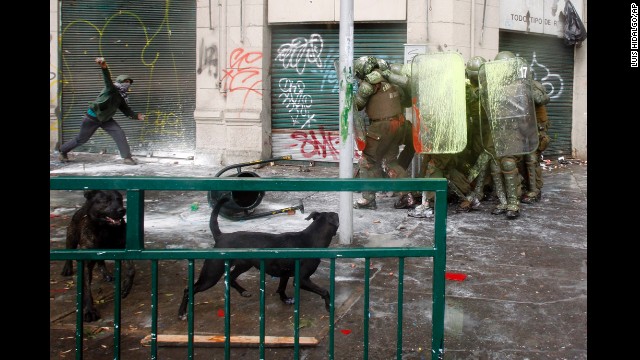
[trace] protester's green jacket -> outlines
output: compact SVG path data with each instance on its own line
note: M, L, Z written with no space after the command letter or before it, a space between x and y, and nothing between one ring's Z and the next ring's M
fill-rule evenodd
M119 110L128 117L134 119L138 119L138 114L131 109L125 100L120 94L118 90L114 85L111 79L111 75L109 67L102 69L105 86L95 101L90 102L89 108L97 115L97 119L101 122L104 122L112 118L115 113ZM121 82L126 79L131 79L126 75L120 75L116 81Z

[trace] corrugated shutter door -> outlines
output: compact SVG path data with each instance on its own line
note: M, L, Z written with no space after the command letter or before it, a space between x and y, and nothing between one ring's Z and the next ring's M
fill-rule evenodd
M546 105L550 124L548 133L552 140L547 149L543 152L543 156L552 157L566 155L571 156L572 107L574 56L573 46L565 46L562 38L500 31L499 50L508 50L525 58L531 66L534 78L544 84L551 98L550 103Z
M60 57L61 95L61 140L66 142L78 133L81 121L90 101L94 100L104 86L102 74L94 59L103 55L109 65L113 80L120 74L129 74L134 81L129 97L131 109L147 115L145 121L131 120L118 111L114 118L125 131L134 155L153 155L174 157L193 156L195 147L195 123L193 115L195 107L196 11L195 2L182 0L168 2L162 0L129 1L119 0L61 1ZM85 145L78 147L74 151L119 153L116 144L107 133L99 129Z
M334 64L339 58L339 24L327 25L289 25L272 27L272 112L272 155L277 156L292 155L294 160L307 160L333 162L339 161L338 153L339 109L339 89ZM354 59L361 56L368 55L379 57L391 62L403 63L406 34L406 24L354 24Z

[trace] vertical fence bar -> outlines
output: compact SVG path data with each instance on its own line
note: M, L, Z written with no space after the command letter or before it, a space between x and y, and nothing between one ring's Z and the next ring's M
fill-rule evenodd
M434 232L434 244L435 250L433 272L433 286L432 331L432 360L438 360L443 359L444 355L444 324L445 302L445 279L446 257L446 228L447 198L447 190L436 190L434 223L435 227Z
M225 276L225 285L224 289L225 297L225 306L224 304L225 312L225 332L225 339L224 348L225 360L230 360L230 335L231 331L230 310L230 260L225 260L224 264Z
M329 278L330 285L330 301L329 324L329 345L328 352L329 350L328 359L330 360L334 360L334 335L335 327L334 329L335 307L335 258L330 258L330 280Z
M194 320L194 295L193 291L194 279L194 259L188 259L188 293L189 295L187 315L188 322L187 327L187 335L188 359L191 360L194 358Z
M260 308L259 310L260 314L260 318L259 331L260 335L259 353L260 359L265 359L265 304L265 260L261 258L260 263Z
M368 360L369 334L369 318L370 314L369 309L369 287L370 265L370 258L365 258L364 280L364 302L363 306L364 310L363 329L363 355L364 360Z
M150 354L152 360L157 360L157 335L158 313L158 260L151 260L151 327L151 333Z
M76 321L75 344L76 360L82 360L83 356L83 307L84 287L85 261L81 260L77 260L77 269L76 300Z
M114 294L114 346L113 350L114 354L114 359L116 360L120 359L121 353L120 345L121 339L121 264L122 260L115 260L115 264L114 268L115 276L114 282L115 287Z
M402 347L403 329L403 287L404 265L404 257L399 257L398 260L399 262L398 267L398 297L397 304L398 308L397 315L397 354L396 356L397 360L402 360L402 353L403 345Z
M300 297L300 283L299 279L300 263L300 259L295 259L294 282L294 359L299 359L299 319Z
M126 194L127 202L126 206L127 208L126 217L128 225L127 227L126 242L126 250L140 250L144 249L144 190L136 189L128 189Z

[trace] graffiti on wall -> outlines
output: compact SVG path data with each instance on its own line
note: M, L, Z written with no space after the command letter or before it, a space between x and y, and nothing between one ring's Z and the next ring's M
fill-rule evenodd
M308 65L315 66L319 68L323 68L322 54L324 43L320 34L311 34L309 39L302 37L298 37L294 39L289 43L281 45L278 49L275 59L276 61L280 61L285 69L290 68L294 69L298 74L302 75Z
M294 150L297 148L299 152L304 158L309 159L316 157L324 159L330 158L328 159L339 160L339 152L336 147L339 143L339 136L330 131L326 131L321 127L317 132L313 130L303 131L299 130L292 133L291 138L295 141L290 147Z
M298 75L303 75L308 65L315 69L326 69L325 63L322 59L322 54L324 43L321 35L317 34L311 34L308 39L303 37L298 37L293 39L288 43L283 44L278 48L274 64L279 62L284 69L290 68L295 70ZM278 98L288 111L292 121L292 126L302 128L307 127L314 121L314 115L311 110L313 102L312 96L304 93L305 85L304 81L285 78L279 80L279 91Z
M229 54L228 64L228 68L224 70L224 74L221 79L226 85L228 92L232 93L237 91L244 92L243 101L243 106L242 111L247 101L248 96L252 94L259 96L260 100L262 97L262 90L261 86L262 82L261 68L255 65L264 55L260 52L247 52L241 48L236 48Z
M339 89L339 83L338 79L337 72L334 65L339 62L339 55L335 49L331 49L326 55L322 67L312 70L318 72L322 75L322 79L320 89L323 92L338 93Z
M184 125L181 117L173 112L166 112L158 110L154 110L147 114L147 118L145 118L146 124L141 130L142 133L141 138L146 138L153 135L155 137L158 135L175 137L180 138L184 136Z
M288 147L293 151L298 151L303 158L310 159L318 156L324 159L327 155L335 157L337 153L330 134L321 129L318 135L312 130L302 130L311 124L314 118L312 111L313 99L310 94L305 94L305 84L303 80L299 79L281 78L278 83L278 89L279 93L277 97L287 110L291 120L292 127L301 129L291 133ZM298 75L303 75L309 64L317 68L323 68L322 56L323 40L319 34L311 34L308 39L303 37L297 37L279 47L275 58L274 65L279 63L284 69L294 69Z
M304 93L305 89L305 85L303 81L299 80L295 81L295 82L288 78L283 78L279 80L279 91L281 92L278 97L283 105L287 108L292 120L292 125L298 127L303 128L309 125L315 116L309 112L313 101L311 96Z
M287 111L291 122L290 126L296 130L287 133L289 138L281 138L279 133L277 143L284 143L284 147L293 152L292 156L310 160L331 161L339 161L339 153L340 135L338 131L328 130L321 126L316 130L310 126L316 121L313 106L314 99L312 93L306 91L305 76L288 77L279 79L277 88L272 90L278 93L277 98ZM322 93L338 93L340 89L335 65L340 57L336 49L329 49L324 53L324 40L320 34L313 33L306 37L297 37L280 46L275 55L274 66L280 66L284 69L293 69L297 75L304 75L308 72L318 74L311 77L319 80L319 86ZM359 158L359 152L354 149L354 158Z
M205 47L204 40L202 38L200 46L200 54L198 63L197 74L199 75L206 70L208 75L217 78L218 64L218 50L216 45L210 45Z
M532 72L533 79L539 81L545 88L547 92L551 99L555 99L561 96L563 92L564 86L563 79L559 74L555 73L551 73L548 67L538 62L537 57L535 51L532 54L532 60L530 64L530 68Z
M58 70L57 66L51 63L51 52L50 55L50 105L58 103L58 100L59 96L57 93L57 86L59 81L58 78ZM50 44L53 39L53 35L51 33L50 36Z

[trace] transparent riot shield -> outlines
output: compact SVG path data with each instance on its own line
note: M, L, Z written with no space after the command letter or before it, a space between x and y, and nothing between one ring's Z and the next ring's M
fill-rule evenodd
M467 137L466 104L465 95L465 65L462 56L455 52L440 52L416 55L412 60L411 73L412 104L414 113L413 132L414 146L417 154L443 154L460 152L466 147Z
M522 57L511 58L487 62L481 65L479 70L480 100L487 113L488 124L482 122L480 126L489 126L493 148L486 149L497 157L530 153L538 147L538 133L535 114L535 107L532 92L532 80L528 65ZM483 140L483 144L491 143Z

